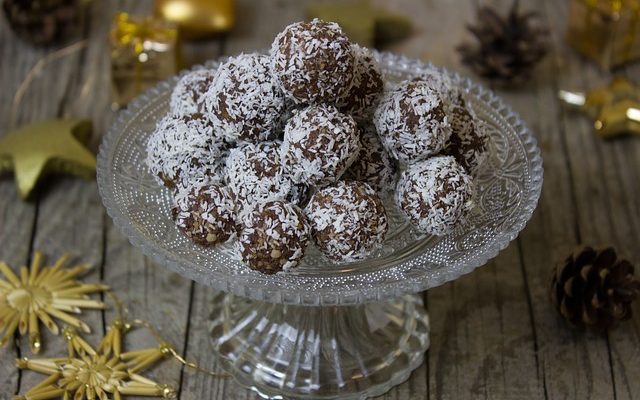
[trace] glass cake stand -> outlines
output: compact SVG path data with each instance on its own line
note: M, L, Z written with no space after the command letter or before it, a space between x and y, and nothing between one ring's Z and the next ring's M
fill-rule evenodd
M145 166L146 142L156 123L167 112L170 93L178 77L165 81L136 99L121 113L102 143L98 159L98 184L104 204L110 216L134 245L163 265L197 282L219 290L212 305L211 333L214 355L223 361L224 368L239 382L265 397L278 398L334 398L359 399L379 395L405 380L422 362L429 345L429 322L419 292L455 279L486 263L516 237L533 213L540 195L543 175L542 162L534 137L517 115L491 92L467 79L418 61L386 53L375 53L388 84L426 73L447 74L462 91L468 104L488 125L490 133L490 157L481 168L475 183L478 188L477 205L467 220L451 234L441 237L422 235L413 230L389 197L384 200L390 220L390 230L383 247L363 262L332 264L311 245L302 264L293 272L266 276L251 270L234 259L230 246L207 248L197 246L181 235L170 219L170 192L155 182ZM212 62L207 67L216 67L219 62Z

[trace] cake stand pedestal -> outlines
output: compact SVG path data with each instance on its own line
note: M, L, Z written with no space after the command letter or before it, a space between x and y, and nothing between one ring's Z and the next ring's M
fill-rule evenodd
M220 292L215 298L210 331L215 352L223 361L224 369L242 385L250 388L266 398L285 399L311 398L316 399L362 399L383 394L392 387L406 380L414 369L422 364L425 352L429 346L429 320L419 295L409 295L388 301L348 306L312 306L275 304L257 301Z
M331 266L314 248L309 248L302 263L291 273L264 275L251 270L237 261L230 246L202 247L196 245L179 233L171 217L172 200L169 191L158 184L146 167L147 143L158 121L166 115L177 76L161 83L130 103L120 114L102 143L98 157L97 181L107 212L132 243L159 263L192 280L229 294L219 293L213 305L211 328L213 348L235 380L266 397L281 398L359 399L379 395L408 378L412 370L419 366L429 345L427 316L418 293L456 279L482 265L495 256L518 235L535 210L541 191L543 176L542 162L535 138L520 118L494 94L469 80L422 62L391 54L373 52L388 85L427 74L440 76L463 93L466 105L485 123L489 137L489 155L476 177L477 204L465 223L448 235L437 238L416 234L392 200L385 203L390 230L381 248L368 259ZM212 60L205 67L215 69L221 64Z

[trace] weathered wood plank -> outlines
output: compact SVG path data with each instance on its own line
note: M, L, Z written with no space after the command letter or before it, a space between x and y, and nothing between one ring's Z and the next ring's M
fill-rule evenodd
M38 208L33 247L42 251L47 257L50 263L67 251L74 255L73 262L89 263L93 269L82 278L88 282L98 282L101 274L104 212L98 196L96 183L65 176L54 176L44 182L38 194ZM79 94L72 89L83 72L82 67L83 52L81 51L47 65L42 74L42 78L34 81L26 96L21 110L36 109L29 121L64 116L86 116L91 114L81 111L90 109L92 102L78 103L75 97ZM44 349L37 357L56 357L66 354L66 344L61 336L54 336L43 330ZM80 316L92 329L92 334L87 336L90 342L96 342L102 334L102 313L98 311L86 311ZM23 393L43 379L42 375L29 371L23 371L19 391ZM27 340L21 340L22 355L29 355ZM19 51L28 54L39 54L34 50L22 47ZM96 45L104 47L103 42L96 41ZM95 100L95 95L87 97ZM65 325L59 322L60 327Z
M0 230L2 234L0 241L1 258L7 261L15 268L25 265L30 258L36 218L39 214L38 199L29 203L22 202L17 195L13 178L0 182L2 218L0 222ZM32 48L27 44L15 38L3 21L0 28L2 74L2 108L0 112L4 134L7 129L12 128L10 111L14 93L30 68L50 50L39 48ZM38 119L56 116L60 100L63 96L68 79L61 79L56 82L46 83L47 88L34 86L26 94L24 100L15 117L15 124L28 123ZM30 382L31 377L25 376L16 370L12 359L16 356L31 356L26 338L19 341L21 349L2 350L2 362L0 368L2 394L0 398L8 398ZM46 348L56 348L55 341L49 342L50 336L47 332L43 333ZM54 74L63 70L70 64L60 64L54 67ZM36 238L35 246L41 244ZM43 99L50 99L49 103Z
M18 195L13 177L8 175L0 177L0 259L6 262L15 269L26 264L29 260L34 221L36 217L36 204L21 201ZM10 104L24 71L37 57L31 54L19 54L13 35L3 19L0 23L0 74L0 86L4 88L0 93L0 104L4 105L0 110L0 118L1 123L0 137L14 126L9 125ZM14 359L22 355L12 342L0 350L0 400L10 399L17 390L20 376L14 365Z
M566 48L564 35L567 12L565 3L529 3L530 8L540 11L550 26L552 51L549 58L539 68L548 78L537 80L535 86L535 104L523 97L519 100L507 95L509 101L536 130L541 143L545 165L545 185L538 216L530 222L531 228L520 235L525 270L528 277L530 298L535 322L538 345L539 373L545 383L545 392L548 398L600 399L615 396L612 387L607 341L598 335L573 332L557 315L550 305L548 298L548 280L551 267L569 252L575 244L581 241L593 242L594 238L589 234L590 226L604 224L605 214L597 204L599 184L594 181L596 150L590 128L583 125L563 109L556 96L559 86L566 85L576 89L584 89L581 74L590 68ZM592 207L600 208L599 212Z
M607 187L611 197L611 210L614 221L614 227L616 231L620 230L616 236L616 244L622 255L628 258L637 265L640 260L640 249L637 245L637 238L640 233L640 196L638 196L638 182L640 182L640 143L636 136L617 139L609 143L606 150L610 150L604 158L612 164L619 180L611 182ZM623 323L616 329L610 332L608 337L611 356L616 397L619 400L631 400L640 396L640 382L635 377L640 376L640 310L640 306L636 301L633 319ZM625 75L637 83L640 76L640 64L636 63L624 68ZM604 167L611 168L611 164Z

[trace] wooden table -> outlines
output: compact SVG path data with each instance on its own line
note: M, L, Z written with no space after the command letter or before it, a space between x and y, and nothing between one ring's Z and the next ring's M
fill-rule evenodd
M555 0L528 0L520 3L539 12L550 27L551 52L527 86L511 91L497 91L527 122L537 136L544 157L545 181L539 208L520 237L489 264L471 274L424 294L432 322L431 347L424 364L413 373L410 380L391 390L384 399L619 399L640 399L640 313L636 304L636 316L605 336L572 330L556 315L547 298L549 269L579 243L612 244L637 263L640 259L640 139L628 138L605 142L594 136L588 119L565 110L556 98L557 89L584 90L606 83L610 76L579 58L563 41L568 2ZM208 355L207 318L213 291L184 279L149 260L123 238L104 211L95 183L67 177L54 177L45 184L31 203L19 200L12 178L0 180L0 258L17 267L29 262L33 249L41 249L53 259L69 249L80 260L94 264L86 281L105 281L125 300L134 316L152 321L183 355L207 368L216 368L216 360ZM113 14L121 9L144 13L152 8L151 1L101 1L93 1L83 31L90 43L87 49L49 65L26 93L15 124L62 116L92 118L96 129L92 144L95 149L115 116L110 110L109 67L106 37ZM454 48L465 36L464 24L473 20L475 1L423 0L378 1L414 20L415 35L387 49L472 74L460 65ZM238 1L238 26L228 37L187 46L187 57L192 62L267 47L276 33L289 23L303 18L303 2L296 0ZM16 39L3 19L0 25L0 135L15 127L9 125L10 105L16 89L34 63L53 49L35 48ZM167 362L149 374L157 380L177 386L181 399L229 399L258 398L232 381L184 371L180 365ZM0 399L10 399L14 393L24 393L43 376L14 369L13 358L30 354L25 339L0 351ZM113 316L113 311L84 313L84 317L98 332L89 339L95 342ZM46 334L44 357L63 353L63 339ZM145 332L135 332L127 341L130 348L150 347L155 343ZM640 79L640 64L619 72ZM490 2L507 7L508 0Z

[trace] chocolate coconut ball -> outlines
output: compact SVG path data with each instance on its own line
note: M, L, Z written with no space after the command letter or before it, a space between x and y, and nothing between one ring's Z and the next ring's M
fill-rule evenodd
M309 107L296 113L288 122L285 128L284 138L281 150L281 161L284 169L295 183L304 183L312 185L324 186L336 181L358 156L359 144L357 126L352 117L341 113L334 106L322 105Z
M234 196L240 208L249 210L256 203L271 200L281 200L287 198L292 188L292 182L283 173L280 161L280 142L247 143L231 150L226 163L226 170L228 187Z
M382 244L388 229L388 222L386 212L381 200L373 189L366 183L355 181L341 181L321 189L316 192L305 209L306 216L310 222L314 241L325 256L332 260L341 262L358 260L365 257Z
M374 123L383 144L393 157L406 163L411 163L425 159L440 152L444 147L451 134L450 122L448 116L449 106L437 92L428 83L421 81L405 81L396 88L384 94L374 114Z
M297 266L303 256L309 240L309 228L303 213L298 207L283 201L271 201L264 203L259 203L248 216L239 237L236 247L242 261L248 264L250 268L266 274L271 274L281 271L286 271Z
M384 192L394 190L397 176L397 163L387 152L382 145L373 125L370 123L361 128L360 139L361 147L357 158L345 173L347 179L362 181L367 183L378 192Z
M215 128L220 131L228 142L242 140L255 142L265 140L271 137L284 108L284 95L277 85L270 72L270 59L267 55L251 54L245 54L233 57L220 66L213 81L205 95L204 102Z
M448 117L452 132L442 153L453 156L467 171L473 175L477 172L477 167L487 158L488 144L488 136L485 123L476 117L472 110L467 106L461 92L447 75L434 71L422 75L415 79L427 83L438 92L445 101L450 103Z
M285 93L299 103L334 103L349 91L354 74L355 61L350 42L337 24L314 19L310 22L297 22L286 27L281 33L277 35L271 47L272 65L272 70Z
M464 167L466 171L472 175L476 175L479 167L488 156L488 150L489 138L486 125L483 121L474 116L473 112L462 105L458 105L453 107L451 114L451 119L452 133L445 146L443 153L454 157L458 163Z
M419 231L435 235L444 235L451 232L473 205L474 186L472 179L460 164L458 164L452 156L438 156L411 165L402 173L397 185L396 202Z
M418 82L425 82L437 92L446 103L463 106L465 105L464 99L461 91L447 75L437 70L433 70L422 74L412 80Z
M352 86L345 96L339 100L338 107L342 112L350 114L356 121L370 121L384 89L384 84L380 70L377 64L369 50L357 45L353 45L352 48L356 60L356 64Z
M180 78L172 92L170 100L170 109L171 113L181 116L197 113L204 114L206 113L203 100L206 92L213 81L215 74L215 70L205 69L202 69L189 72Z
M196 186L188 190L180 191L174 196L174 206L172 210L176 226L189 238L196 243L202 245L212 245L225 242L236 236L236 226L235 205L231 195L226 188L217 184Z
M158 182L170 188L174 188L179 184L185 187L200 183L216 182L224 179L224 166L225 146L220 137L218 137L209 120L201 114L191 114L183 116L168 116L159 121L147 144L147 156L146 163L152 175L157 178Z

